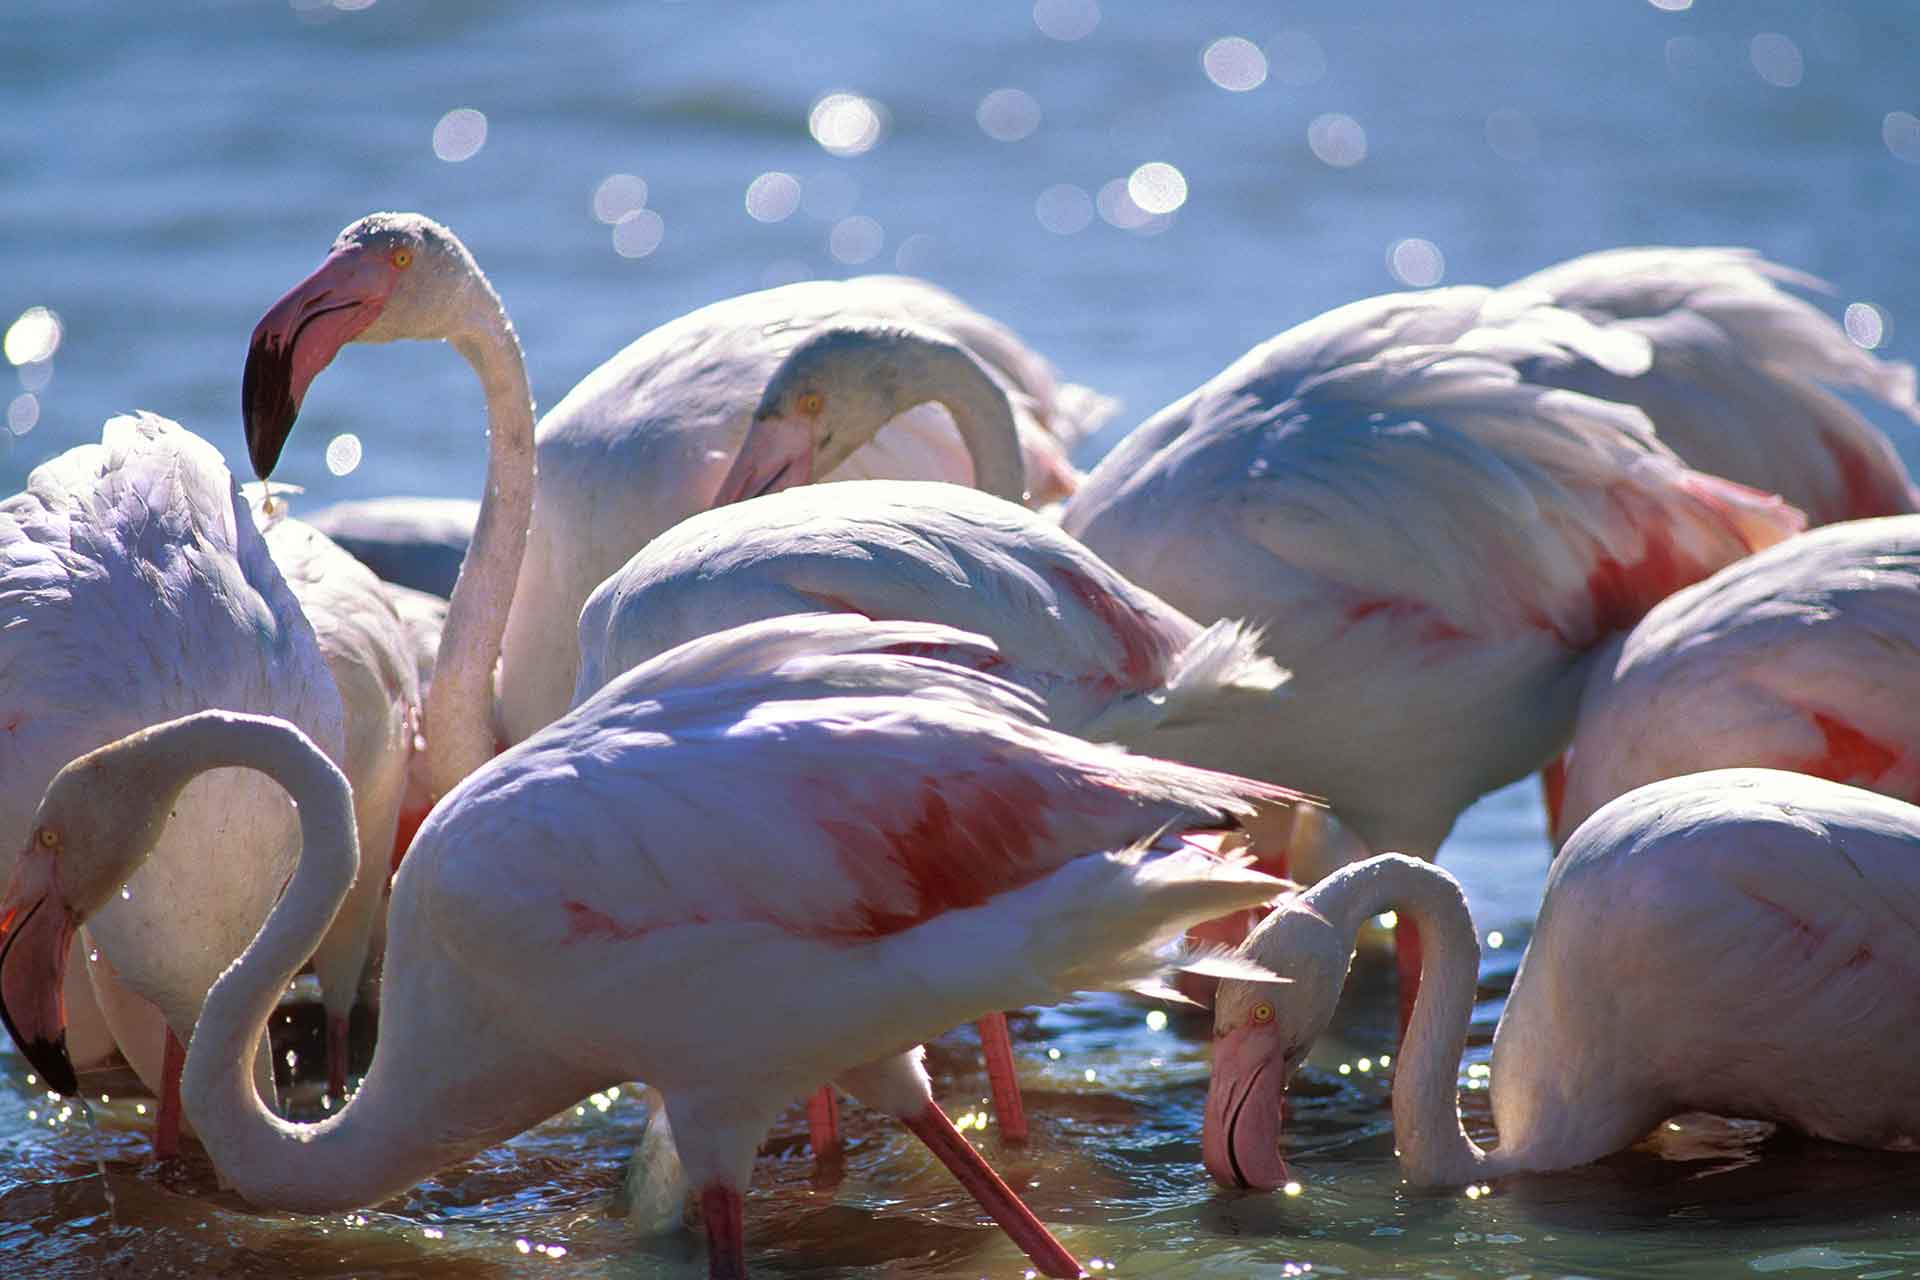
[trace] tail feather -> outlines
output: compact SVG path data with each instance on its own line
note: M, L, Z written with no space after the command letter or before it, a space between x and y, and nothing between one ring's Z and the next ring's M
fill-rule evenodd
M1069 450L1094 433L1121 411L1122 401L1079 384L1064 383L1057 386L1047 419L1048 428Z
M1282 696L1291 673L1260 652L1261 632L1258 627L1235 619L1213 622L1174 657L1166 682L1158 689L1118 700L1080 729L1081 736L1137 746L1157 730L1187 729L1234 722L1266 712Z
M1708 506L1751 551L1761 550L1805 530L1808 523L1805 513L1778 496L1709 474L1688 470L1679 477L1680 487Z

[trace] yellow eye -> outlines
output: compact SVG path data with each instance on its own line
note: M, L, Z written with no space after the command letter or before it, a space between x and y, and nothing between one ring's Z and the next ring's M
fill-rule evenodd
M816 391L809 391L804 393L798 398L797 405L800 412L807 416L816 416L824 409L825 395Z
M52 828L41 827L38 832L37 839L42 848L52 849L59 845L59 836Z
M410 249L401 248L394 251L391 256L392 265L397 268L402 269L409 267L413 259L413 255Z
M1266 1002L1261 1002L1252 1008L1250 1016L1251 1022L1256 1025L1263 1025L1271 1022L1274 1017L1274 1010L1271 1004Z

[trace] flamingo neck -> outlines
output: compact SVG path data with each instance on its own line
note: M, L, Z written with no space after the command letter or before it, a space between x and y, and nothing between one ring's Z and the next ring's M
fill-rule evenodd
M1500 1149L1489 1152L1471 1141L1460 1120L1457 1083L1477 986L1480 946L1459 884L1423 860L1388 854L1344 867L1308 892L1307 901L1349 939L1370 918L1388 909L1409 917L1417 924L1423 947L1419 990L1395 1068L1392 1109L1401 1169L1412 1184L1428 1186L1457 1186L1507 1171Z
M495 291L479 276L466 321L448 340L473 367L485 392L488 422L488 467L476 526L448 607L424 716L430 795L436 801L494 754L493 683L510 603L527 539L534 487L534 412L520 344Z
M936 402L946 409L974 465L974 487L1015 503L1025 501L1026 477L1012 405L1008 393L977 357L960 345L904 333L899 335L896 356L905 368L896 385L900 393L892 411L896 416L921 403Z
M262 1102L252 1074L255 1052L281 994L320 942L357 876L359 860L350 787L344 776L309 739L281 721L211 712L165 726L164 757L181 776L175 787L208 768L251 767L278 781L299 805L302 844L300 860L279 901L240 958L212 985L190 1043L181 1084L183 1107L220 1172L255 1203L317 1211L374 1203L417 1182L444 1160L421 1136L422 1124L404 1105L404 1090L374 1088L374 1077L343 1112L318 1125L293 1125L272 1114Z

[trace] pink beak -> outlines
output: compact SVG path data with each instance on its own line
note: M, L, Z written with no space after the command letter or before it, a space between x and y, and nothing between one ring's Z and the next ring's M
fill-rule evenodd
M393 281L390 267L356 247L335 251L309 276L280 299L260 320L253 334L244 370L242 396L243 420L251 460L258 477L271 475L311 381L335 356L340 348L371 325L385 305Z
M1255 1035L1245 1026L1216 1039L1211 1082L1204 1115L1203 1161L1216 1182L1225 1187L1270 1190L1284 1186L1291 1176L1279 1152L1283 1096L1290 1066L1274 1055L1271 1035Z
M756 417L728 474L722 482L711 505L717 507L812 482L815 445L811 424L794 417Z
M79 922L62 899L55 884L53 857L32 849L22 857L0 910L0 1018L25 1057L51 1088L67 1096L78 1092L77 1078L67 1051L64 986L67 957Z

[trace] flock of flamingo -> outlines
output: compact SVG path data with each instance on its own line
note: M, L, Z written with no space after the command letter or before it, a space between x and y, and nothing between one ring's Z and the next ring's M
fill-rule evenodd
M1892 1149L1920 1144L1920 1069L1906 1049L1920 990L1920 498L1887 438L1834 392L1863 393L1918 417L1913 370L1874 358L1789 287L1814 282L1742 250L1654 248L1594 253L1501 288L1453 287L1364 299L1281 333L1139 426L1085 477L1068 453L1113 407L943 289L900 276L793 285L718 302L641 336L536 421L520 346L498 294L452 231L415 213L355 221L255 328L243 378L244 441L257 476L271 476L309 386L348 342L449 341L485 389L487 474L478 505L387 498L293 519L282 500L238 487L214 446L160 416L135 413L39 468L0 508L0 1014L28 1063L58 1092L117 1052L160 1097L159 1149L195 1134L224 1179L255 1205L313 1213L374 1204L604 1088L637 1079L659 1092L684 1197L697 1196L714 1278L744 1277L743 1198L757 1146L780 1111L806 1096L817 1152L837 1143L836 1086L917 1134L1047 1276L1081 1267L943 1114L917 1045L979 1019L1004 1140L1026 1132L1003 1011L1101 988L1212 996L1214 1032L1203 1163L1228 1188L1280 1186L1286 1083L1335 1008L1364 921L1396 911L1404 1035L1392 1093L1399 1157L1408 1180L1437 1187L1597 1160L1689 1108L1770 1119L1822 1138ZM1479 966L1461 889L1432 860L1468 803L1541 770L1558 860L1492 1049L1493 1149L1461 1128L1456 1085ZM333 1115L295 1124L273 1110L264 1025L292 976L310 964L324 996ZM380 1036L366 1076L347 1093L347 1013L377 999Z

